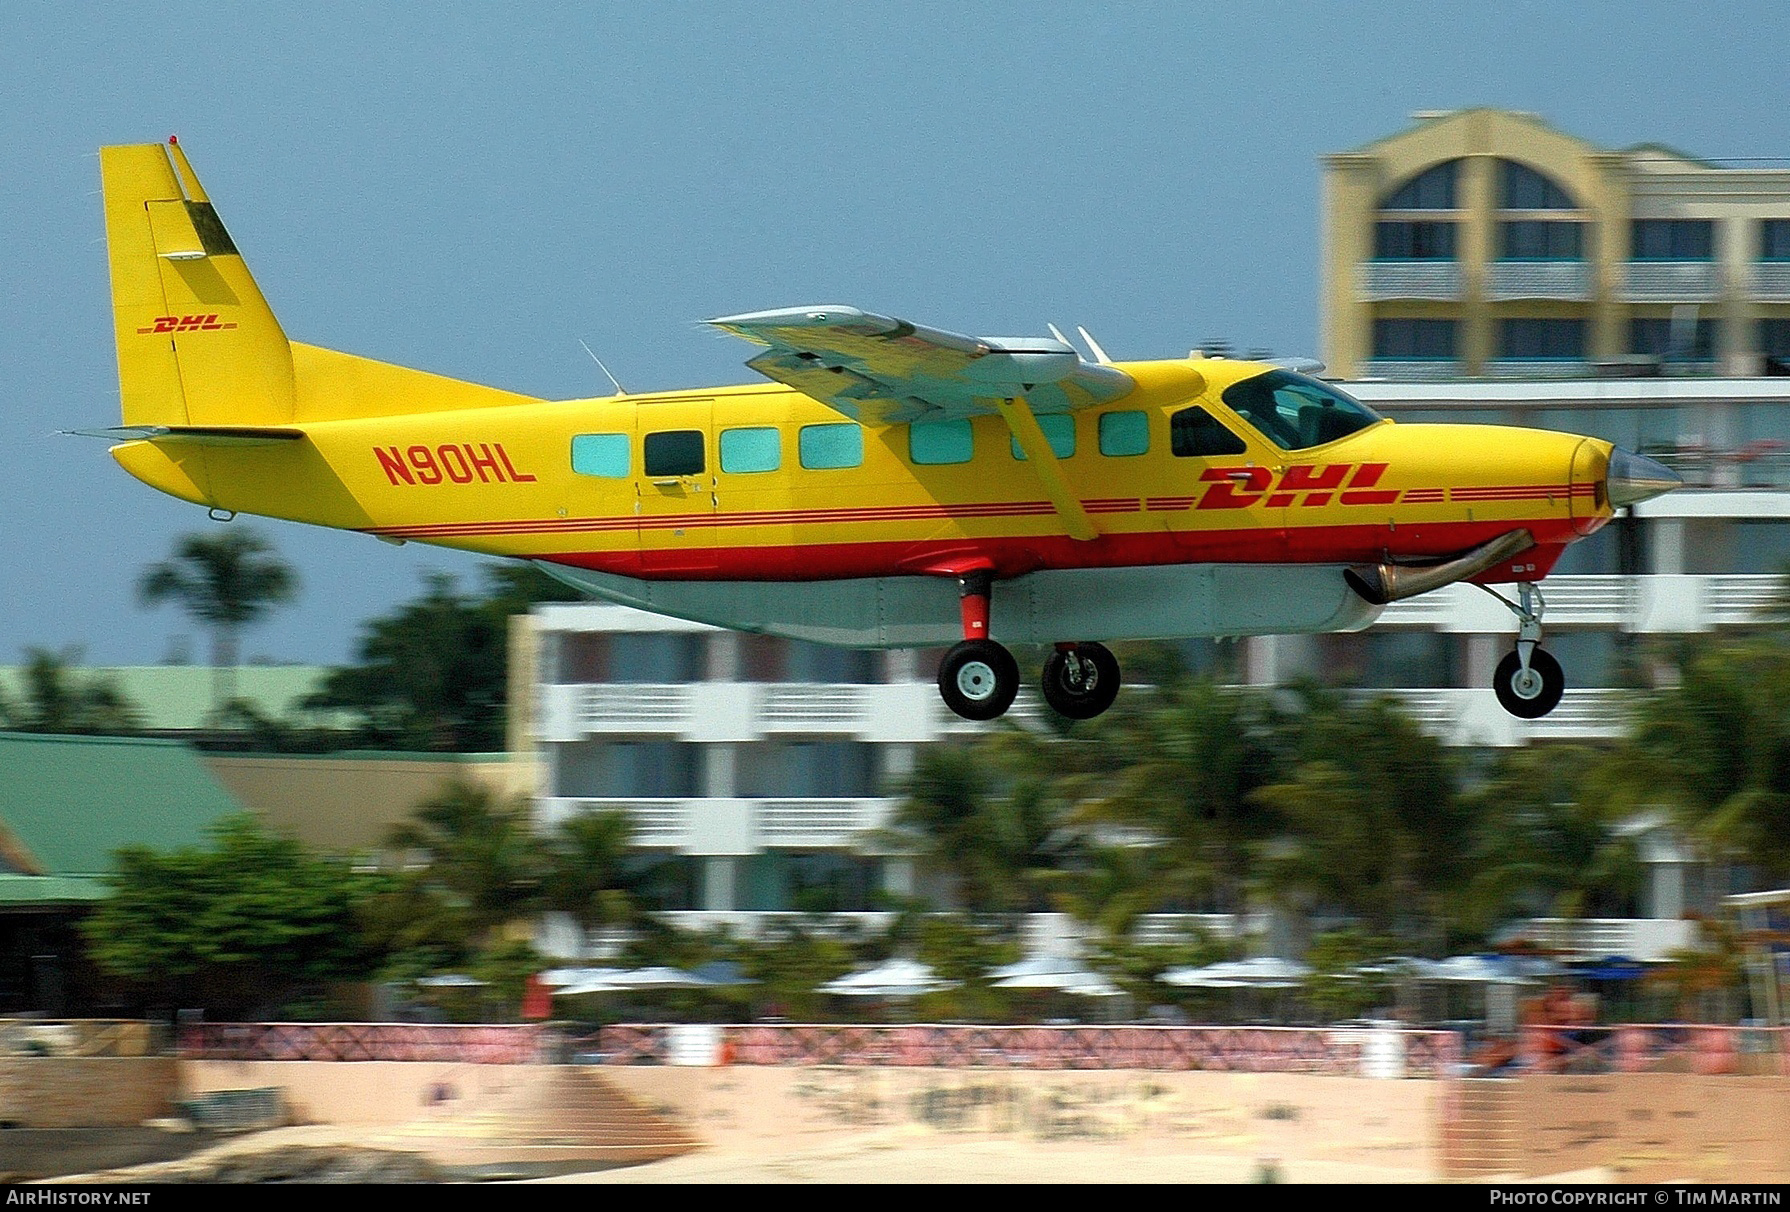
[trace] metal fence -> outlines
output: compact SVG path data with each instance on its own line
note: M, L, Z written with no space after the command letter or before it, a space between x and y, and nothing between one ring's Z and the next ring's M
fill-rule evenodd
M418 1061L485 1064L513 1064L549 1060L551 1035L540 1025L295 1024L291 1023L207 1023L183 1025L178 1038L178 1054L188 1060Z
M887 1066L952 1068L1193 1070L1438 1077L1450 1076L1458 1069L1462 1045L1456 1032L1343 1028L1143 1026L1032 1026L752 1024L720 1027L718 1063L777 1066ZM619 1065L670 1063L673 1025L632 1024L607 1027L574 1051L583 1058Z

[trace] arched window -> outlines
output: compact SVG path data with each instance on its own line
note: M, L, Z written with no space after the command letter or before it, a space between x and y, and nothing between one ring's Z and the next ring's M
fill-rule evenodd
M1578 210L1578 205L1562 186L1550 177L1520 162L1505 159L1499 161L1500 177L1500 207L1507 210Z
M1448 161L1437 165L1406 181L1386 197L1380 207L1385 210L1451 210L1457 207L1457 193L1458 161Z

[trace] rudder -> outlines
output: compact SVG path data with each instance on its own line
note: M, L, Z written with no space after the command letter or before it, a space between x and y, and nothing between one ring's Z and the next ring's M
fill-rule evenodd
M177 143L101 148L101 165L123 416L126 425L252 426L291 423L295 399L292 351L285 336Z

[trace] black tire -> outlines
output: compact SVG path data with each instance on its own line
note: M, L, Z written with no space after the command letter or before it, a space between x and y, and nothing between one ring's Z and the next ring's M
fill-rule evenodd
M1500 661L1494 676L1494 689L1500 705L1511 715L1525 719L1536 719L1547 715L1558 705L1566 687L1564 673L1558 661L1538 646L1531 654L1530 669L1534 677L1531 685L1523 685L1519 656L1513 651Z
M1106 647L1096 642L1077 645L1076 652L1081 659L1081 680L1072 679L1070 661L1063 651L1054 651L1043 666L1042 692L1050 707L1064 717L1076 720L1091 719L1105 712L1115 701L1121 682L1119 662Z
M941 695L948 707L963 718L982 721L998 718L1010 707L1017 693L1020 681L1017 663L1007 649L990 639L964 640L949 650L939 666L938 684Z

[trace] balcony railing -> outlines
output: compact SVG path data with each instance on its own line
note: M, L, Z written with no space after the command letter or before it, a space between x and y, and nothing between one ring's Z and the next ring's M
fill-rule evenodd
M777 734L841 734L868 741L918 741L932 739L946 722L936 692L920 682L865 684L775 684L719 681L676 684L555 684L541 687L537 727L541 740L574 741L589 736L655 736L697 741L750 741Z
M1490 301L1539 300L1586 300L1592 296L1592 276L1589 264L1582 261L1499 261L1490 265L1485 294Z
M1507 357L1490 360L1485 363L1484 373L1487 377L1499 379L1548 380L1579 379L1592 375L1593 367L1588 361L1571 358L1522 358Z
M1421 300L1455 301L1462 297L1462 273L1458 262L1451 260L1375 260L1359 265L1358 295L1362 301Z
M1691 948L1698 939L1698 927L1695 921L1674 919L1607 918L1601 919L1537 918L1520 924L1521 937L1545 950L1576 960L1593 960L1616 956L1649 962L1664 960L1674 951Z
M1626 264L1619 296L1624 302L1708 302L1720 297L1722 288L1721 265L1712 261L1631 261Z
M1462 374L1462 365L1456 360L1429 360L1378 358L1363 362L1361 374L1366 378L1400 382L1429 382L1459 378Z
M1790 302L1790 261L1758 262L1750 268L1750 293L1756 300L1772 302Z
M586 811L621 811L633 824L632 846L689 853L732 853L741 842L749 849L841 849L861 846L865 835L888 825L895 801L876 797L783 799L559 797L542 800L544 822L549 825ZM727 824L743 820L743 830Z

